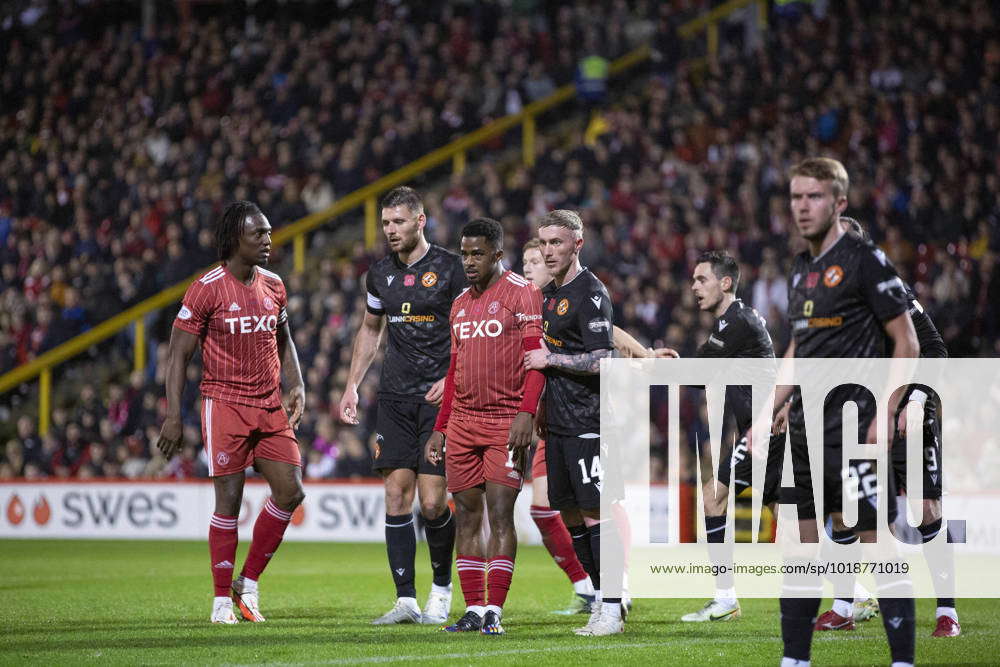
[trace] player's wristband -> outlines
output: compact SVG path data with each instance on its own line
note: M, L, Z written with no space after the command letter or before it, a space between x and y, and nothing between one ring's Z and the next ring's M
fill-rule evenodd
M908 401L916 402L923 406L926 403L928 396L926 393L918 389L914 389L911 393Z

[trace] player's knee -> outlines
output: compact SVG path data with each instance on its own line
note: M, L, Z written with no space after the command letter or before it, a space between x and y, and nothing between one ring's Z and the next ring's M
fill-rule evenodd
M445 510L446 505L443 500L433 499L421 499L420 506L420 512L425 519L432 520L438 518Z

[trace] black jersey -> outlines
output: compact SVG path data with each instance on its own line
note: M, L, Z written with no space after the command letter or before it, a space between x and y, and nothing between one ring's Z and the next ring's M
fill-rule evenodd
M756 310L743 303L741 299L735 299L722 316L717 318L711 334L704 344L698 348L696 357L703 358L774 358L773 345L763 320Z
M716 321L709 337L699 348L696 357L701 358L774 358L773 345L763 319L753 308L736 299ZM727 385L725 415L726 424L733 418L740 435L749 429L752 421L752 393L748 385Z
M386 317L388 333L387 349L383 363L378 393L380 397L421 402L432 384L446 375L450 359L450 311L453 300L467 285L460 257L436 245L430 245L426 254L411 265L402 264L395 252L373 264L366 277L367 309L372 314Z
M576 355L603 349L613 350L613 310L609 294L603 283L589 269L583 268L573 279L557 288L553 280L543 288L543 321L544 339L549 351L555 354ZM599 433L600 421L600 375L576 375L557 368L549 368L545 370L547 378L546 399L547 428L552 432L563 435L576 435L584 433Z
M942 337L931 319L917 299L910 286L904 283L909 313L916 332L920 347L920 356L926 358L948 358L947 349Z
M944 341L932 320L920 304L910 286L904 283L908 305L908 310L916 332L920 347L920 356L926 358L948 358L948 353ZM936 397L936 393L926 385L914 384L909 387L899 403L899 410L905 407L915 389L929 397ZM929 400L925 405L925 420L936 416L938 405L938 400Z
M848 233L844 233L825 253L814 258L806 251L795 258L789 281L789 319L791 323L796 358L865 358L886 356L887 340L883 324L908 311L905 285L882 250ZM857 389L843 388L831 393L826 402L834 408L825 415L825 429L839 440L842 406L849 400L857 403L862 423L873 414L874 406L869 404L868 393ZM789 421L793 427L802 425L801 400L794 400Z

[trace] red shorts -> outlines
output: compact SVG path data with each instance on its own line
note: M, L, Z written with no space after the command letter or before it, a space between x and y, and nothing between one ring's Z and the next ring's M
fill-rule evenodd
M228 403L209 398L202 398L202 433L209 469L209 477L216 477L240 472L253 465L255 458L271 460L299 466L301 462L298 444L284 409L280 406L272 409L251 407Z
M449 421L446 434L445 463L448 492L456 493L483 484L487 481L517 489L522 487L523 475L515 470L512 455L507 446L511 422L494 425L460 420L454 418Z
M532 479L536 479L540 477L547 477L547 471L545 455L545 440L540 438L537 442L535 451L531 467L531 471Z

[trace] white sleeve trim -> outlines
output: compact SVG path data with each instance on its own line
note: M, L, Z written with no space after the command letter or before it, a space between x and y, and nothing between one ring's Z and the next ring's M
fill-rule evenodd
M368 307L374 310L383 310L383 305L381 300L368 292L367 295L367 303Z

